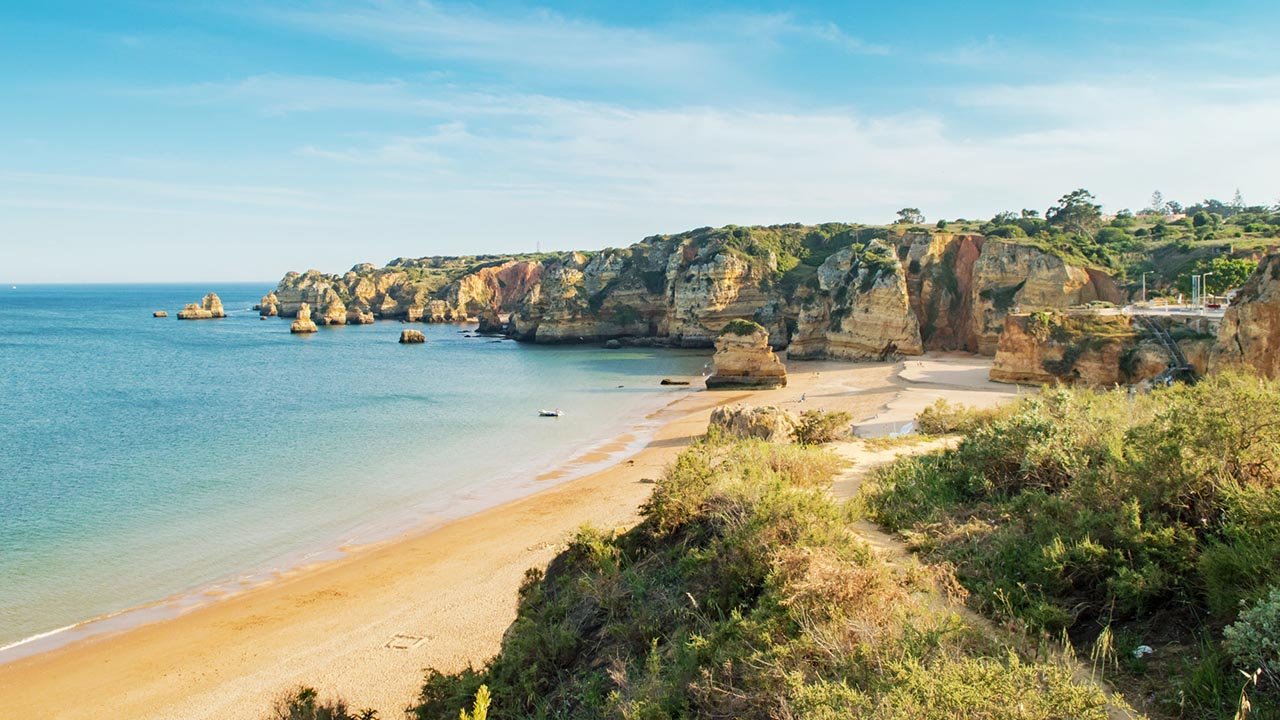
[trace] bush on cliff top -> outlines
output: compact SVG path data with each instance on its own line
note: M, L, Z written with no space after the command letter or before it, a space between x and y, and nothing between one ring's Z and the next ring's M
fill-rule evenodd
M1203 718L1233 711L1240 687L1216 642L1208 640L1213 653L1192 652L1198 642L1235 617L1243 603L1259 602L1280 577L1280 383L1243 375L1228 374L1132 398L1125 393L1059 389L1028 400L969 429L956 449L899 461L881 471L864 489L866 504L874 520L905 535L924 556L952 563L979 610L1058 636L1065 631L1085 645L1105 626L1122 627L1120 654L1173 635L1157 658L1136 663L1135 673L1152 663L1172 663L1150 673L1153 678L1182 674L1181 680L1147 689L1168 704L1192 703ZM1209 658L1194 668L1178 666L1179 657Z
M767 334L767 330L761 325L753 321L742 319L734 319L726 324L721 330L720 335L730 334L740 336L746 336L754 334L758 332Z
M1074 684L1068 665L1023 659L939 606L932 583L913 573L894 571L851 531L852 510L832 499L827 488L840 463L834 455L818 449L753 442L722 444L709 440L684 451L660 480L638 526L624 533L583 529L544 572L531 570L521 591L518 617L505 636L502 651L482 669L447 675L431 671L413 713L417 718L455 718L483 683L492 692L492 717L513 718L905 718L1106 718L1106 699L1094 688Z

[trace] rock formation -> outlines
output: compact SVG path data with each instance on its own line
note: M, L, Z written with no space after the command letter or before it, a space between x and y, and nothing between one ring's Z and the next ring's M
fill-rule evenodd
M424 334L420 330L407 329L402 331L399 340L400 344L420 344L425 343L426 339Z
M300 303L296 311L296 319L292 324L290 329L291 333L299 334L314 333L318 330L317 325L311 320L310 307L306 302Z
M154 312L153 313L153 318L168 318L168 312L163 310L159 310Z
M706 381L706 386L710 389L738 388L745 389L768 389L786 386L786 369L770 347L767 330L759 324L743 320L736 320L726 325L715 341L716 351L712 359L713 371Z
M279 315L279 300L274 290L263 297L257 309L261 317L274 317Z
M346 314L346 323L352 325L374 324L375 318L370 308L364 305L356 305L348 308Z
M220 299L216 293L211 292L205 295L200 304L193 303L187 304L178 314L178 319L190 320L224 318L226 316Z
M346 307L342 300L335 294L324 306L321 312L318 325L346 325L348 312Z
M830 256L819 268L817 274L818 290L801 308L788 352L793 358L883 359L896 354L917 355L923 352L917 318L911 307L904 274L892 248L883 242L874 240L864 246L846 248Z
M1247 368L1268 378L1280 378L1280 254L1271 254L1262 260L1253 274L1237 294L1225 314L1209 358L1209 370L1219 370L1232 367Z
M749 407L737 404L717 407L710 416L709 430L716 429L730 437L746 439L759 439L772 442L790 442L797 420L792 414L775 406Z
M431 322L481 321L485 332L502 332L519 340L543 343L599 343L618 339L622 345L708 347L728 323L741 319L763 325L774 348L791 347L791 357L875 358L952 349L994 354L1008 312L1059 309L1100 300L1120 302L1124 299L1109 276L1019 240L923 231L896 233L888 229L834 223L815 226L721 227L650 237L629 247L531 257L398 258L381 267L359 264L341 276L312 271L287 274L261 304L262 312L293 316L302 302L321 309L321 322L353 322L352 307L361 307L357 315Z

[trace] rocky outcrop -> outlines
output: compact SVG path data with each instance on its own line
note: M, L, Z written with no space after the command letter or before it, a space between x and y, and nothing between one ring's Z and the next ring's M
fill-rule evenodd
M322 309L318 320L318 324L323 325L342 325L346 324L347 314L347 308L340 298L334 296Z
M1040 384L1058 383L1103 386L1133 383L1156 376L1168 367L1171 358L1154 340L1144 340L1132 317L1126 315L1089 313L1069 314L1046 311L1007 315L990 374L992 381Z
M153 313L153 318L168 318L168 312L163 310L159 310L154 312Z
M220 299L216 293L209 292L199 304L193 303L187 304L178 314L178 319L190 320L223 318L226 316Z
M279 315L279 299L274 290L263 297L257 309L261 317L275 317Z
M737 404L717 407L710 416L709 431L716 430L729 437L748 439L757 439L773 442L790 442L797 423L796 418L790 413L775 406L750 407Z
M786 369L769 345L768 333L763 326L749 321L736 320L727 324L715 341L716 351L712 359L713 371L706 381L708 389L768 389L786 386Z
M399 339L399 343L404 344L421 344L426 342L425 334L418 330L407 329L402 331Z
M1245 368L1269 378L1280 378L1280 255L1272 254L1262 260L1253 274L1237 294L1225 314L1208 361L1209 369L1213 371L1234 367Z
M973 265L970 293L971 339L966 348L985 355L994 355L1004 326L1004 318L1012 310L1023 312L1066 308L1098 301L1122 304L1123 296L1109 276L1102 272L1070 264L1061 257L1032 246L988 238Z
M479 316L478 321L477 333L484 335L503 335L507 330L508 324L496 310L488 309Z
M905 276L892 248L882 241L874 240L863 246L845 248L830 256L817 270L818 289L800 308L788 353L791 358L883 359L896 355L917 355L923 352L917 318L910 305Z
M364 305L358 305L349 307L346 314L346 324L353 325L371 324L375 322L375 318L370 308Z
M295 314L296 318L290 328L291 333L300 334L314 333L318 331L316 323L311 320L310 305L304 302L299 304Z

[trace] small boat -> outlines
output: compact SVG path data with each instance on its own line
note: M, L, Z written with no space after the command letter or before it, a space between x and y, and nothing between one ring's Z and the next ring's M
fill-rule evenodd
M561 417L564 413L560 409L550 410L542 409L538 411L538 415L542 417Z

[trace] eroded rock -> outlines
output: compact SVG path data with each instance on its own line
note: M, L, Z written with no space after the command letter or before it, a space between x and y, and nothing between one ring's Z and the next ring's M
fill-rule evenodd
M706 380L706 386L710 389L736 388L741 389L770 389L786 386L786 368L769 345L768 333L763 326L750 321L738 320L726 325L715 341L716 351L712 360L714 371Z

